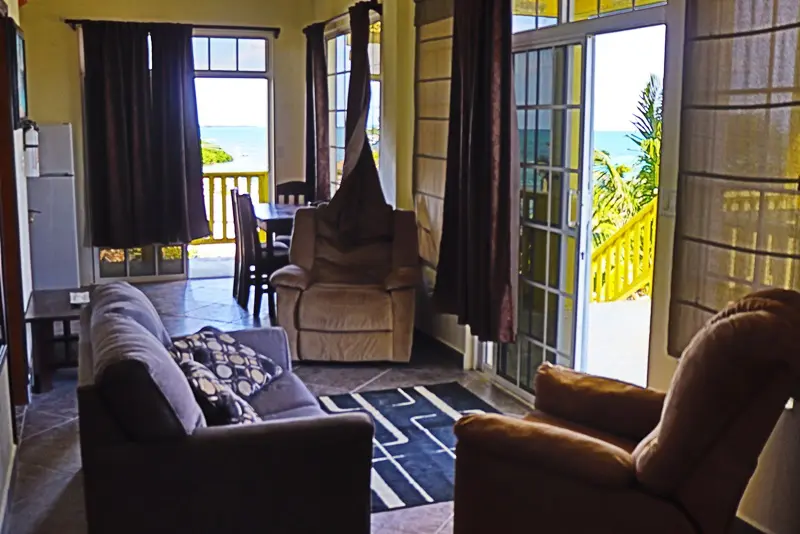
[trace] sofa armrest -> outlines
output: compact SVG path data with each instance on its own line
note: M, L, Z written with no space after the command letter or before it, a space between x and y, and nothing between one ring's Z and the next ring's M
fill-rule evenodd
M291 371L292 367L292 362L288 339L286 331L280 327L264 327L262 328L254 328L231 332L228 333L240 343L250 347L259 353L269 357L286 371Z
M167 443L127 443L94 450L83 466L90 531L129 534L145 532L191 532L198 534L221 532L257 532L261 531L312 534L329 531L332 524L347 533L370 534L371 473L373 424L366 414L339 415L269 421L258 424L205 428L184 439Z
M288 265L276 271L271 275L270 280L271 284L276 287L284 287L296 289L303 291L307 289L312 284L312 278L310 272L297 265Z
M539 367L534 383L536 395L535 405L537 409L564 419L636 441L640 441L652 431L660 421L665 396L663 392L645 388L619 381L585 374L563 367L545 363Z
M459 449L466 447L488 453L487 462L493 456L508 462L531 465L556 472L561 475L605 487L621 488L630 486L635 480L634 462L631 454L620 448L598 439L569 430L541 423L533 422L495 414L465 416L455 424L455 430Z
M387 291L391 291L414 288L418 287L421 281L421 271L416 267L402 267L393 269L385 280L385 286Z

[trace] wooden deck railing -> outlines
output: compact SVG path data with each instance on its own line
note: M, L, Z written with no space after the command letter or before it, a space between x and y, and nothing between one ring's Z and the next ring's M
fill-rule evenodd
M635 293L642 290L649 294L652 284L654 259L657 206L657 200L653 200L613 235L592 253L590 281L591 287L590 302L606 302L626 299Z
M268 201L269 184L267 171L254 172L204 173L203 180L204 196L211 234L209 237L194 241L193 244L207 244L230 243L235 242L235 235L230 192L232 188L238 187L241 192L249 193L255 203Z

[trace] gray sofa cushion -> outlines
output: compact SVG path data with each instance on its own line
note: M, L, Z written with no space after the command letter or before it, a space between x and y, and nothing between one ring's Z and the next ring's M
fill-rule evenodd
M289 348L287 333L283 328L277 327L265 327L263 328L256 328L231 332L227 333L242 344L251 347L258 353L266 355L286 372L291 371L292 366Z
M262 418L296 408L311 407L318 407L317 401L300 379L292 373L284 373L284 375L272 383L266 388L248 400L255 410Z
M203 414L183 373L168 352L164 345L137 321L126 315L110 313L100 316L95 313L91 330L91 340L94 351L94 372L95 382L114 417L129 437L135 441L143 441L173 439L190 434L198 427L206 425Z
M161 321L157 312L151 301L138 289L126 282L116 282L105 285L99 286L92 292L91 301L94 321L108 313L116 313L129 317L137 322L153 335L165 346L171 345L171 337Z

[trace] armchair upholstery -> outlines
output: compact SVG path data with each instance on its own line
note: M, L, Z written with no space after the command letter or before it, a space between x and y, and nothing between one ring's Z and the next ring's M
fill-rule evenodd
M800 293L772 290L753 294L721 311L699 332L684 353L667 394L546 364L541 366L535 379L536 410L522 420L496 415L470 415L456 423L457 447L454 533L459 534L531 532L531 528L551 534L610 533L727 534L745 488L756 467L759 456L789 397L795 393L800 370Z
M410 358L414 319L415 293L421 277L415 216L413 212L398 210L394 212L394 228L392 241L375 240L347 250L336 247L335 231L319 214L324 207L300 209L296 214L290 254L290 265L274 273L270 279L278 294L278 323L287 331L294 360L359 361L378 360L407 362Z

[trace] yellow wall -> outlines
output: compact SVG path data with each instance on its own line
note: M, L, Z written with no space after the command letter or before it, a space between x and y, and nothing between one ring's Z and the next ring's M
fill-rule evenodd
M313 19L312 0L240 0L230 3L213 0L33 0L21 9L22 25L26 37L29 105L30 117L40 123L56 123L69 122L74 125L77 194L79 217L79 232L85 233L83 182L83 137L78 34L63 22L63 18L169 22L250 26L274 26L282 28L280 36L275 42L275 144L276 158L274 173L278 182L304 179L304 113L305 41L301 29ZM81 257L81 276L84 283L92 282L92 249L84 248Z

